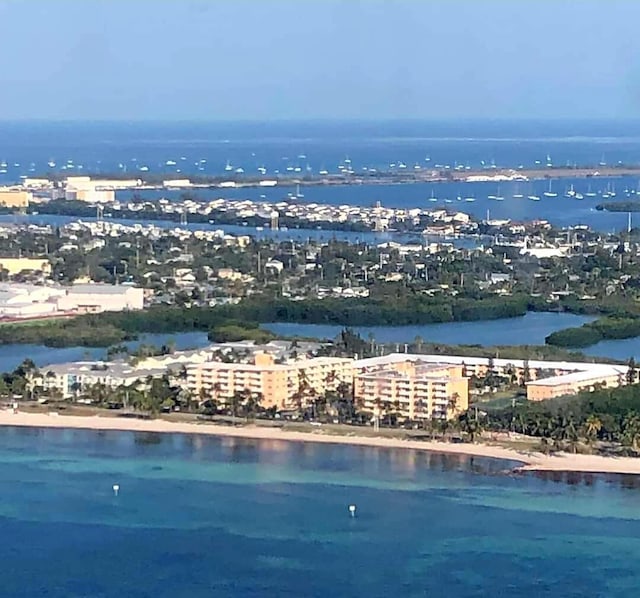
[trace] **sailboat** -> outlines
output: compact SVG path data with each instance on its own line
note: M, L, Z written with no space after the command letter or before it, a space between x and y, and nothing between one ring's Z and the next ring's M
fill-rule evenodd
M586 191L584 195L587 197L595 197L597 194L591 190L591 185L589 184L587 192Z
M500 201L504 200L504 198L500 193L500 188L498 185L497 194L495 195L489 195L487 199Z
M575 197L576 193L574 189L574 187L572 183L567 191L566 190L565 197L571 198Z
M533 195L528 195L528 199L534 201L540 201L540 197L538 195L532 194Z
M305 195L300 192L300 186L298 183L296 186L296 192L295 197L298 198L303 198L304 196Z
M229 172L229 171L233 170L233 168L230 163L231 162L227 160L225 167L225 171Z
M552 180L549 180L549 185L548 190L543 193L544 196L547 197L557 197L557 193L552 191Z
M432 189L431 196L429 197L429 201L432 202L436 202L438 201L437 196L436 198L434 192Z

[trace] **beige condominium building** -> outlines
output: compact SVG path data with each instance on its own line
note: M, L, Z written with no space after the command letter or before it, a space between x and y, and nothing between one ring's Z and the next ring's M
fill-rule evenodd
M4 188L0 187L0 206L11 208L24 208L28 207L30 202L32 199L32 194L30 191L26 191L22 189L9 188L5 187Z
M463 374L463 367L459 365L431 363L423 362L417 358L360 368L354 380L354 395L357 403L378 416L391 412L397 413L400 417L415 420L436 418L443 419L452 417L468 408L468 380ZM368 360L362 360L359 364L364 364Z
M213 398L224 403L237 393L245 391L263 396L262 406L266 407L289 408L299 402L303 404L307 403L315 396L323 395L327 390L334 390L342 383L353 384L353 360L337 358L320 357L297 362L282 364L275 363L273 356L265 353L255 353L254 363L236 363L208 362L196 364L187 367L187 387L194 397Z

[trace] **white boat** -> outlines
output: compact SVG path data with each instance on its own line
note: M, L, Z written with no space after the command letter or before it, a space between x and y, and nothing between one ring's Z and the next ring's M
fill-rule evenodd
M165 163L165 165L170 166L175 166L176 164L177 163L173 160L167 160Z
M520 193L517 193L512 196L512 197L516 199L521 199L525 196L524 195Z
M586 191L584 195L587 197L594 197L597 195L596 193L592 191L591 186L590 184L588 187L587 193Z
M576 196L576 192L575 192L573 184L571 184L569 189L567 191L566 190L565 197L570 198L572 198Z
M225 167L225 171L229 172L229 171L233 170L233 168L230 163L231 162L227 161Z
M574 197L575 199L580 200L584 199L584 195L582 193L576 192L575 196Z
M437 202L438 200L437 196L436 198L434 192L432 189L432 193L428 200L428 201L433 202Z
M529 195L528 198L529 200L536 201L540 201L540 197L536 195Z
M464 201L467 202L474 202L476 201L475 197L471 196L467 196L469 197L465 197Z
M499 201L503 201L504 199L500 192L500 187L498 187L496 195L489 195L487 199Z
M323 175L327 175L329 174L327 170L325 169L323 169L319 171L319 174L325 176Z
M548 190L543 193L544 196L547 197L557 197L557 193L552 191L552 182L553 181L549 180L549 185Z

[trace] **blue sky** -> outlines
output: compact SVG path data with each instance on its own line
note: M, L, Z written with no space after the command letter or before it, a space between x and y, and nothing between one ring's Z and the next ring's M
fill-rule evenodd
M595 118L640 117L640 2L630 0L27 0L0 0L0 49L2 53L0 119L150 119L195 120L332 118Z

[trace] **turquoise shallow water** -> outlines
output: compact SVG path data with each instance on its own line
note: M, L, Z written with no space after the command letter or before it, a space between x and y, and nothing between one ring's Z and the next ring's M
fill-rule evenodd
M211 438L198 436L4 428L0 432L0 550L2 596L526 596L637 596L640 559L640 481L633 478L574 475L510 475L508 462L396 450ZM348 504L357 504L357 518L349 518ZM120 494L114 497L112 484L120 484Z

